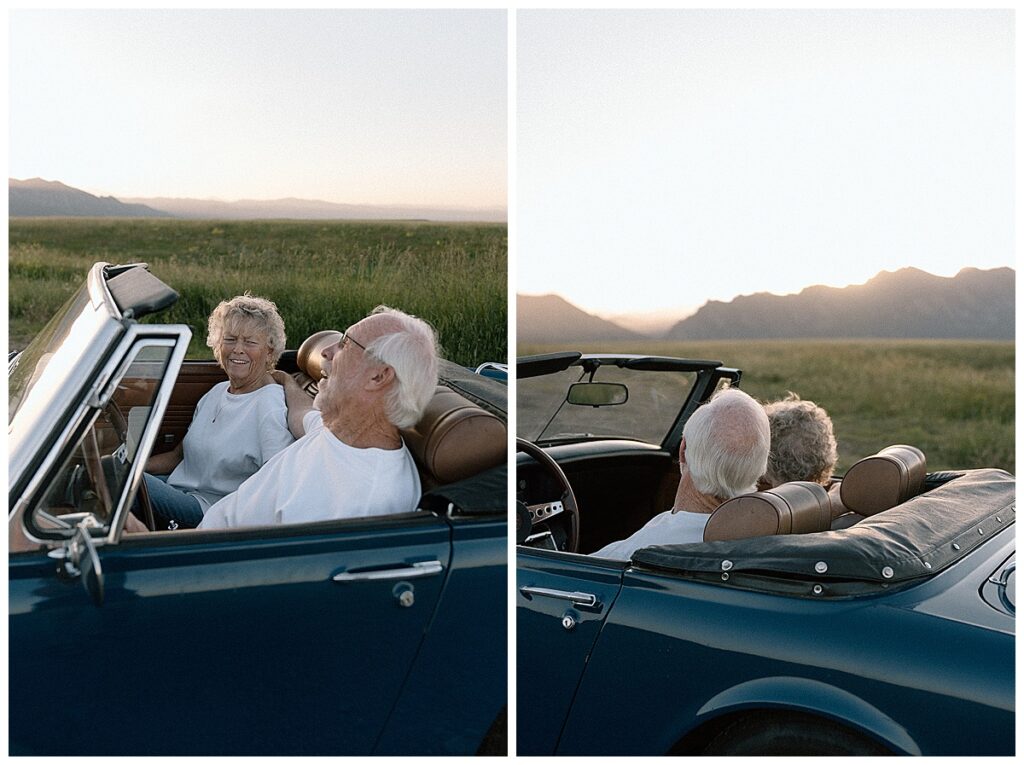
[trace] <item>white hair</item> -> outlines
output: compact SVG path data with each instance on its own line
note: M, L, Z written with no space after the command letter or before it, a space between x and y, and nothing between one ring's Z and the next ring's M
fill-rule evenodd
M225 363L220 354L220 345L225 331L235 331L242 326L250 326L265 336L269 351L268 362L270 369L274 366L284 351L286 344L285 326L275 304L269 300L246 292L217 305L208 318L207 344L213 351L218 362Z
M702 494L727 499L756 490L756 482L765 473L770 445L770 431L768 419L761 405L743 391L727 387L715 394L710 401L698 408L687 421L683 431L686 463L695 487Z
M790 481L808 481L827 485L835 468L837 460L837 446L831 419L825 410L813 402L801 399L791 391L786 398L765 405L764 409L769 419L771 432L771 450L764 481L773 486Z
M366 345L366 353L375 360L391 367L395 373L395 384L385 398L385 413L389 421L398 428L407 428L416 424L433 395L438 381L438 365L436 335L432 327L423 320L387 306L379 306L370 314L388 316L390 326L380 335Z

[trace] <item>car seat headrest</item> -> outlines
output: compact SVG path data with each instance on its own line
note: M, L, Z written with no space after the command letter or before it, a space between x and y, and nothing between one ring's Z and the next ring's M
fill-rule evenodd
M325 360L322 355L324 349L341 339L342 333L335 330L325 330L313 334L302 343L297 352L296 363L299 369L315 382L321 379Z
M818 483L798 481L782 484L772 489L739 496L724 502L711 515L704 530L704 541L718 541L784 534L800 534L828 530L831 522L831 506L827 490Z
M850 510L864 516L870 516L891 508L920 493L926 473L926 461L924 453L915 447L907 445L893 445L855 463L847 472L840 485L840 497L843 504Z

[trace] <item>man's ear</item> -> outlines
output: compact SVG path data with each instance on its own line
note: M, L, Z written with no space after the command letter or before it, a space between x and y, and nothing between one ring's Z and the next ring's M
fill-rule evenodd
M679 459L680 465L686 464L685 453L685 448L686 444L685 437L682 437L679 449Z
M369 390L379 390L387 387L395 380L395 373L393 368L385 364L379 365L368 380L366 388Z

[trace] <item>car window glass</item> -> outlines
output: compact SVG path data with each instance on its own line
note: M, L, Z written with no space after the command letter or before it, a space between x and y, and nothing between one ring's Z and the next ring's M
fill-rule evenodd
M532 441L556 440L600 436L617 436L637 439L650 443L661 444L686 401L696 379L696 372L632 370L609 364L600 366L593 377L593 381L619 383L628 387L628 402L619 405L595 407L574 405L564 402L570 384L590 377L580 367L574 366L559 373L520 380L517 384L517 428L519 436Z
M173 350L173 344L142 344L134 349L129 361L121 368L113 395L82 435L52 480L48 481L48 488L33 514L33 521L40 529L66 525L60 517L75 514L90 514L104 525L108 524L126 489L133 464L137 458L140 437L148 421L160 382L163 377ZM68 519L68 525L74 525L74 519Z

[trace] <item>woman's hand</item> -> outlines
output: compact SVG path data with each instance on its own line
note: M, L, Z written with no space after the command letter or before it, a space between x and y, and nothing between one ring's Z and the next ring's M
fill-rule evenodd
M287 409L287 423L294 438L299 439L306 433L302 421L304 416L312 407L313 399L296 381L292 376L280 370L275 369L270 373L276 383L282 385L284 389Z

